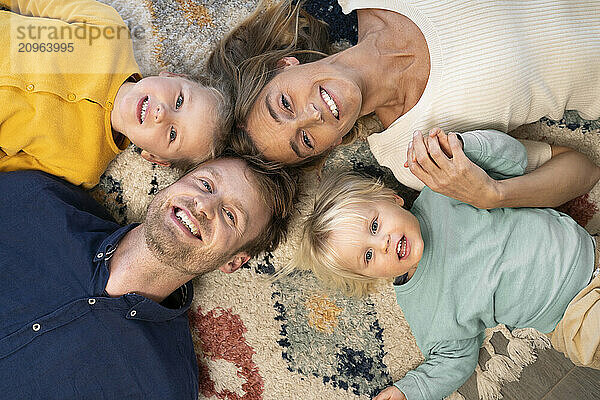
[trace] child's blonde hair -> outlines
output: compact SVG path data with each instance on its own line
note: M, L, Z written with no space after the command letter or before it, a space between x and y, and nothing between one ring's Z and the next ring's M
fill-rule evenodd
M344 229L349 230L355 230L367 221L364 214L365 208L379 201L387 201L394 202L394 191L384 186L381 181L348 172L338 172L324 177L317 190L314 201L314 207L305 218L302 236L294 262L295 269L311 269L316 276L327 285L340 290L347 295L360 297L372 292L377 282L382 279L369 277L353 272L332 243L332 236L334 232Z

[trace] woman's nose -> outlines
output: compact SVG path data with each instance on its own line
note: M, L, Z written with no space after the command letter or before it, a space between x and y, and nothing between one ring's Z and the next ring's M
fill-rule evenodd
M161 123L164 118L166 112L165 107L165 105L161 103L158 103L155 109L154 116L155 123Z

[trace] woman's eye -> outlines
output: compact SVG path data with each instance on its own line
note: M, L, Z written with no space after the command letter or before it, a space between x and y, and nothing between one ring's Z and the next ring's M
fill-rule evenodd
M283 94L281 96L281 102L284 108L285 108L291 111L291 105L287 100Z
M370 229L372 234L376 234L378 229L378 219L376 218L371 222L371 226Z
M178 109L182 106L184 99L182 94L179 94L179 95L176 102L175 108Z
M201 179L201 182L202 184L209 193L212 193L212 187L208 181Z
M303 142L308 148L313 149L313 145L310 139L305 131L302 131L302 138Z
M365 260L367 263L371 260L373 256L373 252L372 249L369 249L365 254Z
M228 218L232 221L230 222L235 222L235 219L233 213L232 213L228 210L227 209L223 209L224 212L227 217Z
M169 142L173 142L176 138L177 137L177 133L173 126L171 128L169 138Z

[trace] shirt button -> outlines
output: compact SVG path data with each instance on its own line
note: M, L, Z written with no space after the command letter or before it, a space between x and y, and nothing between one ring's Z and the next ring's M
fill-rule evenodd
M133 317L135 316L137 312L135 311L137 310L133 310L130 312L130 316Z
M74 101L76 99L76 95L72 93L70 93L67 95L67 99L70 101Z
M33 331L37 332L38 331L41 329L41 325L38 323L34 323L32 327Z
M92 298L88 299L88 304L90 305L94 305L96 303L96 299Z
M28 91L32 91L34 90L34 86L33 84L29 84L26 86L26 90Z
M108 110L112 110L113 106L113 103L111 101L107 101L106 104L106 106Z
M104 255L105 254L101 252L99 253L98 253L96 257L98 258L102 258Z

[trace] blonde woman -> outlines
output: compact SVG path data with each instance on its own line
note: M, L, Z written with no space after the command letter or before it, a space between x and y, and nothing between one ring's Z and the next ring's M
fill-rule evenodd
M358 44L329 57L324 26L287 1L271 5L261 4L256 12L222 41L208 63L211 71L233 81L237 130L231 137L232 144L239 148L254 148L266 158L289 164L314 163L343 141L351 140L351 132L358 118L375 112L387 129L368 138L371 150L380 164L389 167L400 182L417 189L426 185L436 191L481 208L532 206L555 206L588 191L596 179L594 165L584 156L568 148L527 141L528 174L501 181L492 179L463 155L461 143L436 131L422 135L437 126L447 131L463 131L475 129L495 129L505 132L545 116L558 120L566 109L575 109L586 119L600 119L600 4L596 1L495 1L461 2L445 1L339 0L344 12L358 11Z

